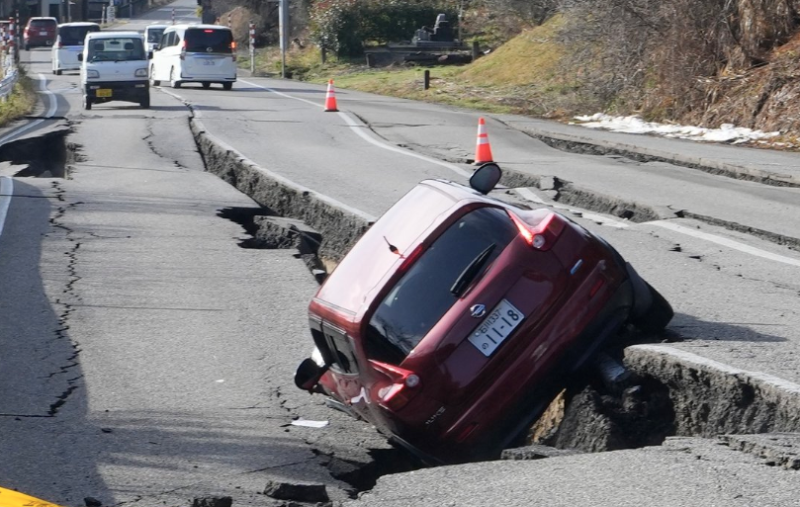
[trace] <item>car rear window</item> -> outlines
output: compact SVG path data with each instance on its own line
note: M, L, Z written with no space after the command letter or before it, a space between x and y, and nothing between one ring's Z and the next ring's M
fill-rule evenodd
M31 20L29 25L31 28L42 29L49 29L57 27L57 22L54 20Z
M59 32L58 34L61 40L61 45L72 46L83 45L85 37L87 33L100 31L99 26L86 25L88 26L63 26L59 27Z
M233 40L231 31L227 29L204 29L199 28L195 29L188 29L185 34L186 48L186 52L231 53L232 51L231 44Z
M123 61L144 60L145 56L142 39L137 37L110 37L108 38L94 39L89 44L87 60L92 62L99 61Z
M519 232L504 210L496 208L484 207L467 213L455 222L428 247L388 293L370 319L364 343L367 357L398 365L413 349L458 299L450 290L468 266L484 252L490 251L483 264L485 270Z

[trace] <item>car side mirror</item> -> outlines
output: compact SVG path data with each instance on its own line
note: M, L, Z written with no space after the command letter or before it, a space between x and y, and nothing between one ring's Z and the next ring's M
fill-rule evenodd
M83 61L83 54L81 53L80 52L77 56L78 61L81 62Z
M320 379L328 369L328 366L319 366L315 360L311 358L307 358L301 362L296 371L294 379L296 385L299 389L311 392L320 392L318 385Z
M149 51L147 54L147 58L150 59L154 58L153 57L153 51Z
M501 178L502 172L499 166L495 163L487 163L482 165L474 172L469 181L470 187L484 195L493 190Z

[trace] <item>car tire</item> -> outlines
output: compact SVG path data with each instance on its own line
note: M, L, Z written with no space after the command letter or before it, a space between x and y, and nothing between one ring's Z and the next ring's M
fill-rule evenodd
M668 301L654 288L645 280L645 284L650 293L651 298L651 302L648 308L632 319L632 323L641 331L647 333L655 333L659 332L665 328L674 316L674 311Z
M54 70L54 74L57 75L62 75L62 73L63 71L59 69L55 69L57 70Z
M139 103L140 107L144 109L149 109L150 107L150 99L149 95L147 96L142 98Z
M177 80L174 79L174 69L173 67L170 71L170 85L171 87L176 89L181 87L181 82Z
M83 95L83 108L86 110L90 110L92 109L92 105L91 98L86 95Z
M24 50L28 51L30 50L30 46L27 44L24 45Z
M154 74L155 70L153 65L150 68L149 80L149 84L152 86L158 86L160 85L160 81L154 79Z
M202 87L203 89L207 89L210 88L211 83L209 82L202 82Z
M231 82L225 82L221 84L224 90L228 91L232 89L233 83Z

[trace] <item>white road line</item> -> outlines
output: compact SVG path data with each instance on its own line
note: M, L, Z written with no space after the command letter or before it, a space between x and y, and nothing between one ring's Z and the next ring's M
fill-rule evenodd
M47 113L45 115L46 118L41 118L33 121L0 138L0 146L10 140L19 136L25 132L40 124L54 115L57 109L57 100L52 91L46 89L47 82L45 77L41 74L38 75L40 89L40 93L47 95L49 104Z
M368 135L365 131L366 126L355 120L349 114L339 111L339 116L344 119L350 129L363 139L377 147L406 156L416 158L448 169L458 174L463 177L469 178L473 173L463 169L453 164L422 155L399 147L390 145L372 136ZM301 98L297 97L266 87L261 86L251 82L239 80L247 84L281 96L310 104L319 107L324 107L323 105Z
M776 254L747 245L739 242L686 227L667 221L655 221L646 223L649 225L653 225L717 244L751 255L797 267L800 267L800 260Z
M13 194L13 179L4 176L0 176L0 237L2 233L7 214Z

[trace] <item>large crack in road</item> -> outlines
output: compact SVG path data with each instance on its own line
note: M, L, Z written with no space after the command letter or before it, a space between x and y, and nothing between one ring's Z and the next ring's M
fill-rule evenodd
M594 376L568 387L553 424L530 441L548 446L594 452L657 445L670 435L706 436L800 430L800 393L789 389L777 379L732 369L692 354L669 351L658 345L637 345L626 347L620 355L636 380L621 389L603 384ZM324 279L326 261L335 263L371 224L371 218L338 206L314 192L301 188L257 165L210 136L198 121L191 119L190 125L206 168L259 203L263 210L224 209L218 215L241 224L252 238L239 245L248 248L295 248L320 282ZM582 189L560 179L537 178L510 170L502 182L511 189L518 186L535 187L547 192L553 200L639 222L662 218L653 210L642 204L623 202ZM5 145L0 156L26 167L17 173L17 177L68 177L68 161L79 159L80 147L67 143L68 130ZM371 461L348 460L307 439L320 465L327 467L333 477L351 485L351 497L371 488L381 475L414 469L418 465L400 450L386 449L370 451ZM74 267L81 243L60 221L68 208L60 205L51 220L53 227L63 229L72 247L66 255L70 277L65 287L56 339L67 335L72 308L67 300L76 300L74 285L79 279ZM54 416L74 390L77 379L70 379L67 390L50 405L49 416ZM56 374L67 374L79 359L80 347L75 342L73 355ZM644 337L632 337L633 343L668 341L676 336ZM730 437L733 444L753 450L759 444ZM781 456L774 458L788 467L795 467L796 461ZM282 384L271 387L275 397L281 397ZM522 454L510 453L508 459L518 459ZM55 184L57 196L64 192ZM281 406L291 414L291 407Z

